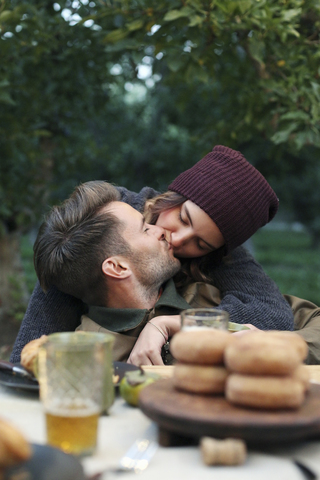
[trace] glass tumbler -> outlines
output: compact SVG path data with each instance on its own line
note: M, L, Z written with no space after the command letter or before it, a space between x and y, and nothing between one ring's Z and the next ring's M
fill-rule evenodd
M91 332L65 332L49 335L47 342L41 346L38 356L38 361L40 392L40 398L44 408L46 420L47 443L52 446L60 448L68 453L82 456L92 454L96 449L99 416L106 408L106 404L112 404L114 396L114 389L112 381L112 353L113 337L110 335Z
M228 312L214 308L196 308L192 309L188 309L181 312L181 330L191 330L208 328L212 329L228 330L229 314Z

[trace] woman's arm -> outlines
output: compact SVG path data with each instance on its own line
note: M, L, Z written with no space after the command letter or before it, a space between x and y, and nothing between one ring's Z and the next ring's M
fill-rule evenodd
M121 196L121 201L125 202L137 210L142 213L144 209L145 203L148 200L158 195L161 193L157 191L150 187L144 187L139 193L133 192L129 190L124 187L116 187L119 192L120 192Z
M80 323L81 316L87 309L84 303L72 296L62 293L53 287L45 294L38 283L37 283L32 295L14 345L10 360L13 362L19 362L22 348L29 342L34 339L41 337L41 335L65 331L73 331Z
M284 298L273 280L265 274L262 268L254 259L245 248L241 246L233 251L230 259L217 266L212 267L206 272L211 278L213 283L220 291L222 299L219 308L223 309L229 312L231 321L244 324L251 324L262 330L268 330L272 329L283 330L293 330L294 326L293 318L293 314L289 305Z

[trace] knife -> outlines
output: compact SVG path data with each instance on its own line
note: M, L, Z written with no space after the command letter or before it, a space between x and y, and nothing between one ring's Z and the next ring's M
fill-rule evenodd
M0 370L4 370L5 371L10 372L18 377L23 378L36 382L38 382L38 380L30 373L21 366L13 364L13 363L1 360L0 361Z

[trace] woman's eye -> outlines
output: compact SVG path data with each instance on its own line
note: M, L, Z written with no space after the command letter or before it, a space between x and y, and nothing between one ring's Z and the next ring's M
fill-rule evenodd
M208 247L205 243L204 245L199 243L198 244L198 249L201 251L209 253L211 250L212 252L212 248Z
M179 219L182 224L187 225L188 223L182 218L181 213L181 209L179 212Z

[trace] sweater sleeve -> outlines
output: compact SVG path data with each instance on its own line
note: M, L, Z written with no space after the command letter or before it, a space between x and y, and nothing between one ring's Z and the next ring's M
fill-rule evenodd
M13 362L19 362L22 348L29 342L34 339L38 338L43 334L47 335L55 332L74 331L80 323L81 315L87 311L86 305L82 302L74 297L63 293L53 287L46 293L43 292L38 282L31 296L29 303L13 347L10 360Z
M134 208L140 212L143 212L144 208L145 202L159 194L159 192L150 187L145 187L138 193L128 190L124 187L117 187L117 189L121 194L121 201L122 201L130 205Z
M13 362L19 362L22 348L33 339L38 338L43 334L47 335L54 332L73 331L80 323L81 315L86 312L86 305L76 298L61 292L54 288L52 288L45 294L38 283L37 283L31 297L16 339L13 348L10 359ZM117 187L121 194L121 200L136 209L142 212L146 200L151 198L159 193L151 188L145 187L138 193L130 191L123 187Z
M252 324L258 328L264 330L293 330L294 326L293 314L289 305L282 295L274 281L264 272L262 268L245 248L242 246L234 250L229 258L217 266L211 267L207 274L211 277L213 284L220 290L222 301L218 307L229 312L231 321L243 324L248 323Z

